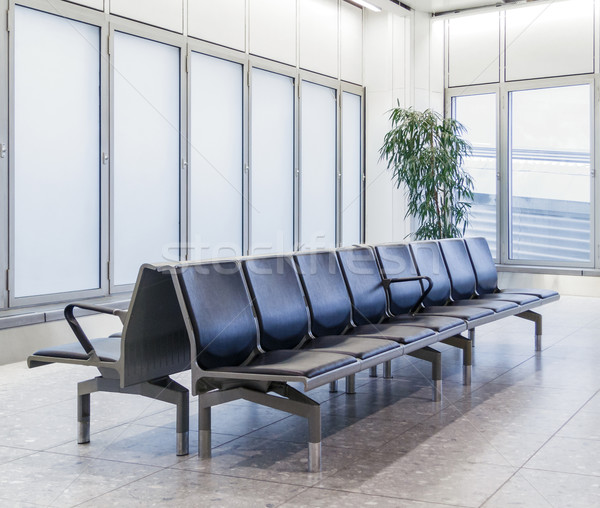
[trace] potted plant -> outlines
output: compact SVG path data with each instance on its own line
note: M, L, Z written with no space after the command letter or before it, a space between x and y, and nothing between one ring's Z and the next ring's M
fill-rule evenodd
M465 131L464 126L454 119L445 118L430 109L423 112L397 107L390 111L391 130L385 135L383 145L380 150L381 158L386 160L388 169L392 170L394 179L397 186L405 185L408 201L406 217L414 216L420 225L413 234L415 239L437 239L462 236L468 224L468 217L473 197L473 180L463 168L464 159L471 154L471 145L461 137Z

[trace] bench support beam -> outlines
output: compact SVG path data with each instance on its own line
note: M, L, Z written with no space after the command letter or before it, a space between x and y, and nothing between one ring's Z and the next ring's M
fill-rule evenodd
M308 448L308 472L317 472L321 471L321 419L319 403L285 383L273 383L269 390L281 396L277 396L243 387L226 390L215 390L198 394L199 424L199 437L198 450L200 458L209 458L211 454L210 436L211 432L211 407L235 400L242 399L275 409L306 418L308 422L309 431Z
M430 362L432 369L432 399L435 403L441 401L442 397L442 362L441 353L435 349L428 346L408 353L410 356Z
M177 410L176 431L176 455L187 455L189 451L189 393L187 389L168 377L141 383L121 388L118 379L106 378L101 376L78 383L78 398L77 402L78 424L78 443L82 444L90 442L90 394L99 391L140 395L176 405Z
M531 321L535 323L535 351L537 352L542 351L542 315L533 311L529 310L516 315L516 316L526 320Z

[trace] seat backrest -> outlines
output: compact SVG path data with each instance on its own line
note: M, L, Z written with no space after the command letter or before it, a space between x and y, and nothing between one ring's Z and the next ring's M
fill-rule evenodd
M451 287L449 278L438 243L435 241L420 241L409 244L419 275L431 277L433 283L433 287L423 302L425 306L443 305L449 300Z
M476 289L479 294L494 293L497 289L498 280L497 277L497 270L486 239L482 237L474 237L472 238L465 238L465 242L476 277Z
M351 323L352 304L335 252L329 251L299 253L294 255L303 289L309 305L311 330L314 336L341 334Z
M122 334L121 347L122 376L121 383L123 387L167 376L190 368L190 346L186 327L177 297L172 273L158 270L152 266L144 265L140 269L129 307Z
M356 325L360 325L379 322L386 317L387 303L386 291L383 285L378 265L372 249L365 247L355 247L344 249L338 249L337 254L352 302L353 312L353 320Z
M474 295L476 286L476 277L463 239L445 239L438 242L447 268L451 283L452 296L453 300L468 299Z
M282 349L290 349L296 347L308 333L308 310L305 303L300 282L292 258L285 256L274 256L270 257L249 259L243 261L244 271L253 300L259 324L259 341L262 348L266 351Z
M183 266L178 269L178 277L186 307L194 332L194 346L197 364L203 369L241 365L257 347L257 325L253 314L251 299L245 283L240 264L234 261L223 262L201 263Z
M376 250L382 269L384 277L389 279L413 277L417 275L417 271L408 244L398 244L396 245L387 245L377 246ZM415 307L422 295L423 288L419 280L403 282L393 283L389 285L390 310L393 315L398 315L405 314Z

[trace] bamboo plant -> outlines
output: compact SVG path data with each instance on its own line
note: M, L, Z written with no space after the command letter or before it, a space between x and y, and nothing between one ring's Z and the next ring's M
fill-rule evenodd
M462 137L465 132L464 126L454 119L445 118L430 109L423 112L397 107L390 111L391 130L384 136L384 143L380 150L381 158L387 160L387 166L392 172L397 187L405 186L408 202L406 217L412 216L417 219L419 226L413 234L415 239L437 239L463 236L465 230L469 222L469 213L473 197L473 180L463 167L464 159L471 154L471 145Z

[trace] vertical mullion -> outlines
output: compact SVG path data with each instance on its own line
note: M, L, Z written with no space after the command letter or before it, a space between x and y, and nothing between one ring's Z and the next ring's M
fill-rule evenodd
M510 234L511 213L510 206L511 193L510 186L511 179L510 170L511 165L510 162L510 113L509 92L505 85L501 85L498 98L499 104L499 112L498 119L500 144L499 145L498 155L500 167L500 183L499 181L500 207L499 214L500 222L501 240L498 261L503 264L508 261L511 241Z
M189 225L190 211L190 190L189 185L190 163L190 123L191 119L190 108L191 101L190 97L191 61L191 52L189 44L185 44L180 47L180 158L180 194L179 215L180 217L179 260L188 260L190 256L190 229Z
M109 152L110 156L109 161L109 193L108 197L109 203L108 207L109 221L109 232L108 236L109 240L109 262L108 274L109 278L109 294L115 291L114 273L115 274L115 226L114 213L115 209L114 202L114 194L115 148L114 122L115 124L114 105L114 85L115 81L114 54L114 40L115 30L113 25L109 22L109 40L108 44L109 52L109 69L108 73L109 89L109 111L108 115L109 119Z
M301 211L301 195L302 165L301 148L303 140L300 135L302 124L302 116L301 112L302 104L302 81L298 73L294 79L295 86L294 101L294 174L293 182L294 188L294 201L293 250L300 250Z
M12 229L9 225L12 216L9 203L10 165L13 144L10 138L12 130L9 123L14 116L13 101L9 101L9 90L14 79L14 68L11 63L14 59L14 29L9 33L9 25L14 26L14 5L7 0L0 0L1 19L0 24L0 46L9 50L0 52L0 100L2 105L0 109L0 144L4 145L5 152L3 158L0 158L0 218L0 238L7 240ZM3 241L0 250L0 278L1 282L0 297L0 308L9 307L9 287L13 287L12 282L8 280L9 257L9 250L13 243L10 239L9 241Z
M336 199L335 212L336 216L335 225L336 226L334 245L341 248L343 240L343 184L342 177L343 173L342 160L343 149L342 130L343 98L343 89L340 85L336 91L337 95L336 122L336 144Z
M110 247L109 228L110 214L109 210L110 204L110 171L112 155L110 144L110 72L109 68L110 50L109 45L112 41L110 37L110 25L105 21L100 29L101 44L100 69L100 102L101 106L100 117L100 221L99 229L100 233L100 286L104 295L108 294L110 290Z
M243 100L243 123L242 127L243 131L242 136L243 148L242 173L243 177L242 186L242 197L243 201L242 206L242 255L248 255L250 248L250 172L250 122L250 102L251 68L247 59L243 65L243 81L242 86Z

